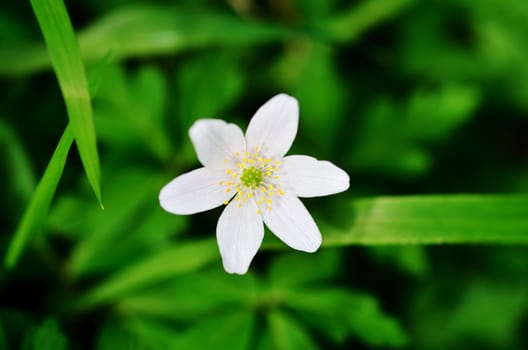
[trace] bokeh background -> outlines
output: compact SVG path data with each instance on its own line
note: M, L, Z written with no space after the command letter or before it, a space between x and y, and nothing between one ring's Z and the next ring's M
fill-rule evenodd
M413 195L417 202L403 210L404 220L415 219L439 227L438 236L425 243L442 242L443 218L421 209L423 195L470 194L508 194L528 192L528 2L523 0L439 1L397 0L288 0L166 1L82 0L65 2L78 39L89 82L100 161L104 212L99 206L86 178L76 147L72 147L49 212L14 267L0 269L0 349L360 349L383 348L434 349L528 349L528 251L522 244L492 245L477 232L469 241L466 236L465 198L476 198L470 218L488 220L488 212L478 206L480 197L455 197L461 204L461 212L452 211L460 231L460 245L407 245L390 221L377 230L388 241L338 239L357 231L353 220L359 198L396 198L391 219L398 218L399 196ZM218 117L245 127L258 107L280 91L296 96L300 105L300 128L291 154L308 154L334 162L351 174L351 188L344 194L304 201L321 227L324 245L316 255L293 252L267 232L265 243L246 276L230 276L223 271L214 239L216 222L222 208L190 217L174 216L161 211L157 198L160 188L174 177L199 165L188 137L188 128L197 118ZM0 6L0 256L4 256L22 216L69 120L38 24L29 2L5 1ZM522 237L528 235L528 201L520 197L517 213L520 225L502 219L500 201L494 203L494 223ZM420 242L420 225L408 234Z

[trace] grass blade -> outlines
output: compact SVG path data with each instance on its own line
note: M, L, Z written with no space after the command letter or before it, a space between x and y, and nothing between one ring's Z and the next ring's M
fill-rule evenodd
M372 245L395 244L432 244L449 243L453 244L476 243L492 244L496 243L509 244L528 244L528 195L519 194L515 195L446 195L383 197L353 201L343 209L352 219L343 230L321 224L324 246L341 246L357 244Z
M20 257L25 247L31 238L31 235L35 233L43 223L45 221L50 205L63 171L69 150L73 141L70 123L64 132L52 157L43 175L27 208L9 245L4 262L6 268L13 268Z
M96 143L96 138L87 80L77 40L65 6L62 0L31 0L31 4L43 34L47 47L49 56L60 86L65 102L68 115L79 152L88 180L91 185L100 204L102 205L100 182L100 171L99 160Z

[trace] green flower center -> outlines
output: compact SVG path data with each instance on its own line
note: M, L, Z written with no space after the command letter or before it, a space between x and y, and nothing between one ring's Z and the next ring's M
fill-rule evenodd
M254 167L250 167L244 169L242 174L240 178L241 183L246 187L253 189L257 188L262 182L263 178L263 171Z

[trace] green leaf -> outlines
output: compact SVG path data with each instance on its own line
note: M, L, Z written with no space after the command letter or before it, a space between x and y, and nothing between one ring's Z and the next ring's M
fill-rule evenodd
M338 342L343 342L350 333L355 335L370 345L379 346L399 346L407 344L408 338L395 319L383 313L379 308L375 299L368 295L356 293L341 289L315 289L296 292L286 291L284 302L289 306L304 315L308 321Z
M401 327L397 320L381 311L376 300L366 296L357 298L347 311L349 322L355 334L368 344L376 346L403 346L408 345L409 340L405 332Z
M113 350L117 349L136 350L146 350L144 345L140 343L136 335L125 327L122 320L110 319L112 320L106 322L98 336L96 350Z
M312 349L314 350L319 348L317 346L311 338L308 331L301 326L297 320L282 312L278 311L274 311L269 313L267 318L270 335L271 337L272 349L283 350L305 349L309 350Z
M213 315L190 324L186 324L185 328L175 326L143 318L128 318L116 319L108 322L99 338L97 349L103 350L110 349L241 349L248 349L251 341L255 320L253 314L247 310L241 311L226 310L225 312Z
M133 348L142 349L180 349L179 344L180 330L172 326L146 319L123 319L117 321L118 325L116 326L122 328L121 341L129 338L128 342L135 345ZM116 331L120 331L118 327ZM116 337L113 333L112 337ZM109 349L116 349L115 348L107 348Z
M473 115L481 100L480 90L474 86L455 83L447 83L439 87L419 90L413 93L405 103L399 103L391 98L382 98L372 101L368 107L359 126L355 145L350 155L349 160L354 168L386 175L397 175L409 177L420 175L429 169L432 159L424 144L437 144L447 139L462 125L468 122Z
M25 349L38 350L67 350L67 340L64 334L62 333L56 320L52 319L47 319L38 327L27 335L24 340Z
M178 95L178 115L182 122L181 128L186 131L197 118L210 118L221 114L225 109L238 100L243 90L244 84L244 76L236 59L233 55L221 54L206 54L183 64L177 74Z
M380 98L371 102L364 115L362 123L359 125L354 147L350 149L349 160L353 168L385 175L394 175L410 177L420 175L430 168L431 158L427 152L409 137L407 129L406 119L401 117L407 113L406 108L387 98Z
M158 345L160 340L165 339L168 346L163 348L180 349L236 349L243 350L249 348L255 321L254 315L248 311L230 311L226 310L225 312L200 320L190 325L185 329L179 332L175 331L173 327L169 327L152 322L132 322L129 327L136 331L140 338L144 339L146 344Z
M248 349L254 331L255 321L255 315L249 310L231 312L227 311L215 317L211 317L206 320L199 321L184 333L179 340L177 349L196 349L202 347L205 349L237 349L241 350Z
M462 348L469 344L468 339L476 347L486 346L491 349L508 349L523 348L517 344L522 343L522 333L517 330L522 329L528 304L528 291L521 278L515 277L517 281L504 281L489 279L485 280L472 276L466 280L454 282L458 285L454 288L460 292L455 294L448 292L449 298L444 294L449 288L438 289L439 285L430 285L419 293L412 310L411 321L415 329L417 348L427 347L433 349L447 349ZM455 281L452 278L443 282L451 284ZM438 324L442 324L442 332L438 331ZM424 318L423 314L430 315ZM502 274L504 269L500 268Z
M130 147L137 143L142 148L146 148L161 161L166 161L171 155L171 143L167 135L163 121L167 97L165 80L159 69L147 66L128 76L120 66L111 66L100 85L99 97L95 99L96 105L94 110L97 132L101 141L111 143L114 148L119 148L129 151ZM118 129L119 133L114 132Z
M211 239L189 243L181 243L158 253L134 264L129 267L118 272L89 291L71 306L75 309L86 309L103 303L115 301L140 290L145 289L161 282L169 280L179 275L196 270L219 258L219 256L216 240Z
M480 59L476 60L474 56L483 54L469 51L465 45L460 45L459 40L454 40L450 30L452 26L446 26L446 23L453 20L453 13L460 9L447 8L440 6L430 6L417 14L409 16L402 28L402 36L397 49L399 57L398 61L401 71L406 75L425 77L430 81L452 81L459 80L466 81L477 76L487 76L490 69L487 67L483 67ZM502 52L504 51L493 47L493 52ZM488 39L485 46L492 48ZM465 23L469 19L464 19Z
M100 168L90 98L86 76L77 40L65 6L62 0L31 0L31 4L38 21L46 43L50 59L61 89L64 98L71 127L87 177L101 206L102 202L100 180Z
M50 205L63 171L69 150L73 141L73 136L70 125L68 124L48 165L23 216L9 245L5 258L4 263L7 268L13 268L20 257L25 247L30 240L32 235L36 233L44 224L49 210Z
M432 142L437 142L446 138L461 125L469 120L480 103L480 90L474 87L468 85L454 84L449 84L435 90L423 91L418 91L410 98L407 109L407 116L403 128L408 135L413 139L422 140Z
M108 190L105 196L106 205L104 212L84 201L69 197L65 198L59 202L52 212L50 222L54 228L64 231L71 230L70 234L77 235L80 241L73 250L68 268L72 277L77 279L81 277L117 268L122 264L128 265L133 255L141 255L148 247L147 240L141 241L136 232L152 210L162 211L159 207L157 196L158 191L166 180L148 170L142 170L135 168L122 167L118 170L108 169L107 173L112 175L108 182ZM172 217L175 229L181 221L179 217ZM157 239L159 232L149 232L151 238ZM128 196L129 189L134 189L134 196ZM79 212L84 213L79 218ZM148 238L145 234L142 238Z
M350 217L344 228L320 224L323 237L323 246L340 246L356 244L372 245L397 244L479 243L528 244L528 195L521 194L513 195L441 195L386 197L356 200L340 207L339 217Z
M119 301L116 307L125 314L134 314L144 317L181 321L198 320L210 314L215 314L232 310L235 305L244 307L255 302L257 295L257 281L251 273L243 276L234 276L225 273L221 266L215 266L207 270L178 277L174 282L151 288L123 298Z
M340 270L340 265L341 259L338 251L327 249L308 256L302 252L289 252L280 256L273 261L270 270L270 282L274 287L285 288L293 288L316 283L320 283L326 279L329 279L339 274Z
M79 44L84 62L88 64L98 62L113 49L117 61L130 57L141 57L157 55L169 55L195 48L217 46L237 46L241 47L282 40L292 35L291 29L269 24L265 24L214 11L194 11L184 7L144 5L123 6L107 13L79 34ZM26 75L49 68L50 62L43 47L39 44L17 42L0 49L0 62L10 62L10 65L0 66L0 75Z
M342 12L333 18L323 20L317 25L330 39L338 41L349 41L358 39L363 33L382 22L398 15L416 2L416 0L366 0L348 10Z
M456 310L445 324L447 328L452 330L452 333L483 339L489 344L505 344L510 340L515 338L516 331L522 322L528 305L528 291L526 287L522 286L513 289L511 285L501 285L498 283L477 283L466 290Z
M303 119L303 129L306 135L318 135L310 140L310 145L326 152L336 143L336 133L339 129L341 119L345 112L345 104L350 97L335 66L333 48L320 42L313 42L306 40L300 40L290 47L276 69L276 78L284 84L289 92L298 99Z

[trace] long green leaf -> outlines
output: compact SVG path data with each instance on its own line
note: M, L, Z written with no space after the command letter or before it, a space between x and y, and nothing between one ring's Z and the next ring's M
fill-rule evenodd
M50 205L63 171L69 150L73 141L70 123L64 132L52 157L38 185L12 239L10 243L6 254L4 263L7 268L11 268L16 264L24 249L34 233L39 230L46 218Z
M78 43L66 9L62 0L31 0L31 4L43 34L47 47L49 56L64 98L68 115L79 152L88 180L91 185L100 204L102 205L100 182L100 169L92 111L87 81Z
M528 244L528 195L519 194L517 195L447 195L384 197L354 201L341 209L352 219L343 229L336 229L335 226L321 225L324 246L340 246L356 244L372 245L389 244L428 244L451 243L481 243Z
M179 244L169 249L135 264L117 273L87 293L72 306L73 309L86 309L102 303L114 301L131 293L170 279L178 275L195 270L219 258L218 248L215 240L210 239L191 243Z

